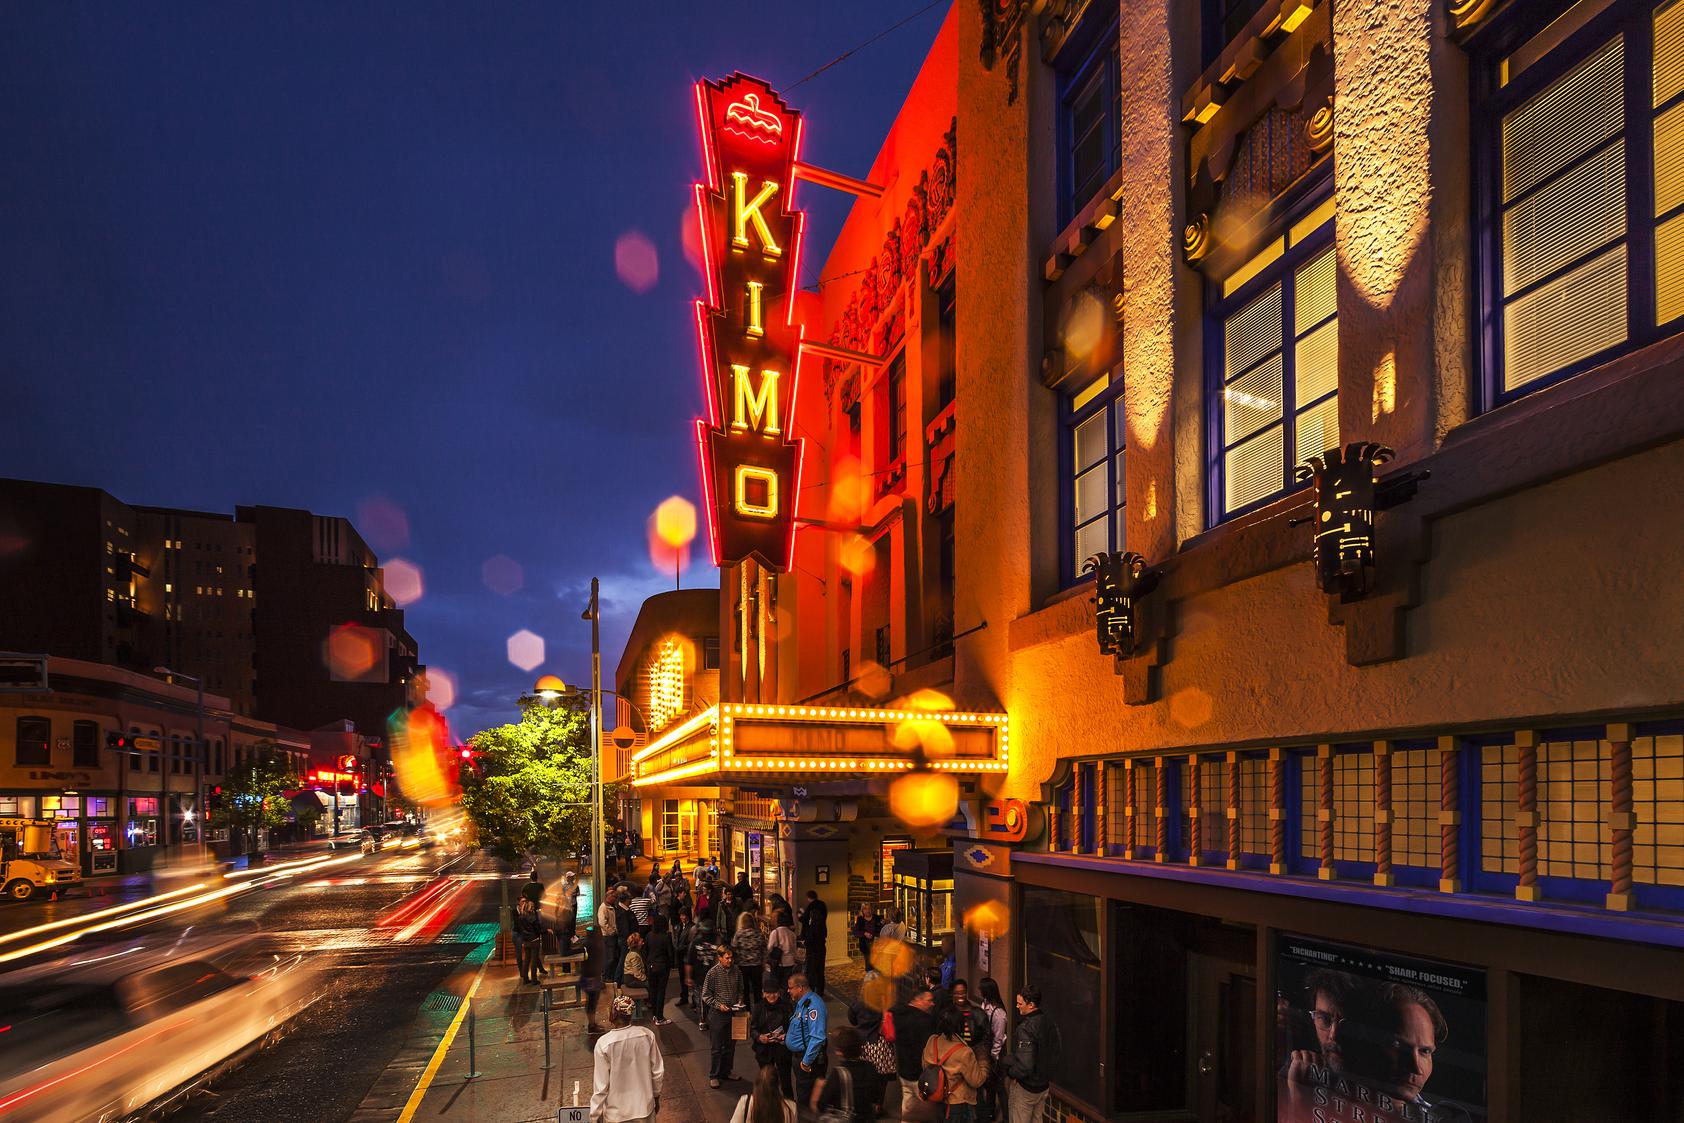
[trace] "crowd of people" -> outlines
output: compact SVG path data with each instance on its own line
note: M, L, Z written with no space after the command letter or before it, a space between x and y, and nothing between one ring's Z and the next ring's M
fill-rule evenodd
M668 870L652 869L642 884L624 876L609 888L589 923L578 922L578 878L569 871L555 897L553 918L543 916L547 892L535 870L523 887L514 921L517 962L524 983L535 983L545 973L543 947L584 951L580 986L595 1047L592 1123L633 1123L654 1117L665 1071L658 1040L640 1018L667 1027L673 1008L685 1008L709 1038L709 1087L720 1088L736 1079L742 1045L754 1062L751 1086L737 1102L733 1123L795 1123L799 1115L816 1115L824 1123L866 1123L886 1116L929 1123L1031 1123L1038 1119L1060 1051L1059 1032L1040 1014L1040 992L1026 985L1014 997L1016 1028L993 978L957 979L951 955L895 984L901 1000L880 1011L862 998L850 1004L847 1025L832 1028L823 994L828 919L823 901L811 890L798 911L776 893L759 902L746 874L729 886L720 880L717 867L699 860L688 875L677 861ZM851 918L850 932L870 964L873 942L903 937L905 928L892 908L881 918L867 905ZM868 968L864 994L882 994L882 981ZM596 1020L604 993L610 996L607 1030Z

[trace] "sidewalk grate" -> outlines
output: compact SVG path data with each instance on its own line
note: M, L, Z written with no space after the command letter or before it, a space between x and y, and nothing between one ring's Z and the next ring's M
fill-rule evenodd
M421 1009L428 1012L453 1013L461 1006L461 997L457 995L435 991L429 995L423 1003Z

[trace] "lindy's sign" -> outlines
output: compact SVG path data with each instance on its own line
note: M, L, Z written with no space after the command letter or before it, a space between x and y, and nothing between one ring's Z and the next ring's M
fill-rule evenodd
M791 435L801 330L793 321L804 215L792 206L802 120L763 82L737 73L721 84L704 81L695 86L707 181L695 186L708 295L695 306L709 416L696 424L714 564L733 565L751 558L778 572L789 568L799 487L801 442Z

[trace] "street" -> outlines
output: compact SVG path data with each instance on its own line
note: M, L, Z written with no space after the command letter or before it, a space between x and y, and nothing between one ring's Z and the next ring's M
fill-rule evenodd
M473 879L489 872L490 862L472 855L452 855L441 849L315 856L337 863L290 877L283 871L243 894L164 917L100 933L53 950L58 954L87 950L93 940L153 940L183 931L251 932L256 951L283 956L302 953L316 965L322 981L319 997L285 1028L278 1041L217 1078L209 1091L190 1097L176 1118L252 1121L348 1119L403 1042L413 1020L431 992L470 951L494 936L497 898L488 881ZM17 932L129 898L139 899L132 886L124 894L7 906L0 915L0 942Z

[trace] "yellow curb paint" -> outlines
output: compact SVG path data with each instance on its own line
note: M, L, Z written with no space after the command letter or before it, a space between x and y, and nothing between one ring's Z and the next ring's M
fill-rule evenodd
M411 1123L459 1030L469 1011L470 1005L480 985L490 961L488 957L482 964L467 992L464 1000L399 1116L396 1123Z

